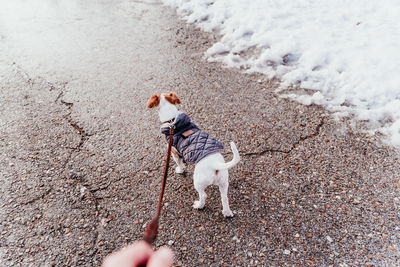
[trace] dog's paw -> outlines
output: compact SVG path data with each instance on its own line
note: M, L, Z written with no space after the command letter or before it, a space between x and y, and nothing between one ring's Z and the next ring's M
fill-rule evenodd
M228 217L233 217L234 215L230 209L226 210L224 210L222 211L223 215L225 218Z
M179 166L175 168L175 172L178 174L183 174L184 173L184 169Z
M204 208L205 204L206 203L202 203L199 201L195 201L193 205L193 208L197 209L201 209Z

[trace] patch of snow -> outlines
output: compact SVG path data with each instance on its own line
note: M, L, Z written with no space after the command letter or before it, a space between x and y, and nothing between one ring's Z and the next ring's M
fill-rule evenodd
M396 0L371 1L365 0L300 0L296 1L286 0L209 0L205 1L185 0L162 0L165 4L176 7L179 14L189 23L195 23L206 31L217 31L223 37L205 52L209 60L221 62L231 67L243 68L250 72L262 72L269 78L278 78L282 80L280 89L297 87L315 90L315 94L303 95L298 92L282 96L296 100L306 105L317 104L342 115L354 115L357 120L368 120L372 131L379 131L389 136L392 144L400 146L400 77L399 73L400 52L400 1Z

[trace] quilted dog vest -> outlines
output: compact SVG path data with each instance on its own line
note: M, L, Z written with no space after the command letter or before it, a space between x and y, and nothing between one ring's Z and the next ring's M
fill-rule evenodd
M223 147L222 143L212 136L207 133L200 130L195 124L191 122L189 116L181 111L176 118L174 122L175 127L173 141L173 146L177 151L179 155L185 163L198 163L202 159L208 155L222 151L224 147ZM163 127L160 132L164 134L168 143L169 137L169 127ZM190 132L190 134L186 136L182 134Z

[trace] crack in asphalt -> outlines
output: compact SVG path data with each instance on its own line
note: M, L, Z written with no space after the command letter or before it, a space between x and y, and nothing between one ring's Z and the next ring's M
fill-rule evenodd
M61 98L64 96L64 91L61 91L55 100L55 103L59 103L67 108L68 113L63 117L66 119L70 126L74 128L78 133L80 137L80 141L76 147L70 147L71 150L63 166L63 169L66 169L72 157L74 151L80 152L84 144L93 134L89 133L72 118L72 110L75 103L65 101ZM90 255L91 258L98 252L99 232L99 228L101 224L100 216L97 216L100 214L99 201L103 198L95 196L97 195L94 193L100 189L92 189L90 185L80 176L75 176L72 172L70 178L74 178L81 187L87 189L87 191L94 203L94 211L98 222L94 222L95 229L93 232L94 236L92 240L92 247L94 250ZM83 199L86 194L84 194L80 197ZM110 185L108 183L107 187Z
M324 124L325 124L326 116L325 116L323 117L322 117L320 122L316 127L314 131L314 132L309 135L305 136L301 136L298 140L293 143L291 148L287 150L277 149L266 149L262 151L254 152L240 152L241 156L247 157L248 156L261 156L267 153L274 153L289 154L302 142L308 139L318 136L320 133L320 131Z
M32 199L25 202L21 203L22 205L26 205L34 203L37 201L41 200L47 196L47 195L51 193L52 189L52 187L48 188L45 192L34 198L32 198Z
M60 103L63 105L67 106L68 112L64 117L73 128L78 131L78 132L80 136L80 141L78 145L74 148L71 149L75 150L80 151L85 142L87 141L89 137L93 135L86 132L83 127L79 126L77 122L73 120L72 115L71 116L72 112L73 103L67 102L62 99L60 99Z
M94 188L91 187L90 190L92 193L99 191L103 191L102 190L108 189L108 187L112 184L114 184L120 181L125 179L129 179L131 177L129 176L120 176L119 178L111 180L109 182L101 184L98 186ZM104 199L101 197L97 197L97 199Z
M68 112L64 117L72 127L78 131L81 138L80 142L76 147L71 149L80 150L83 145L88 138L93 135L86 132L83 127L79 126L77 122L73 120L72 115L72 111L73 103L64 101L62 98L64 96L64 92L65 86L68 82L64 82L59 90L61 90L54 102L57 103L58 101L63 105L67 106ZM21 66L20 66L14 61L11 66L15 66L16 70L16 74L21 75L23 79L25 79L27 84L33 85L35 83L35 79L30 76L27 71L23 70ZM37 79L42 79L46 83L49 88L48 90L51 91L57 90L58 86L55 84L46 80L45 78L39 76Z
M54 102L66 107L67 109L67 113L64 117L72 128L78 132L80 139L78 144L74 147L67 147L72 150L68 154L67 158L63 164L61 169L66 170L67 166L70 162L74 152L80 152L84 144L93 134L89 133L72 118L72 109L75 103L68 102L62 99L64 95L64 90L67 83L63 83L61 87L60 87L55 84L48 81L42 77L38 77L39 79L43 79L48 87L48 91L60 90L60 92L56 98ZM91 256L95 255L98 251L97 245L99 237L99 227L101 222L99 216L100 210L99 206L100 206L99 202L100 198L95 195L95 193L98 189L93 190L89 184L80 176L76 176L72 173L69 178L75 178L80 187L87 189L87 193L82 195L81 198L87 197L91 198L94 203L94 211L98 220L94 223L95 227L94 235L92 243L92 246L94 250ZM35 83L34 79L29 76L29 74L16 64L12 64L17 66L17 71L25 78L27 83L31 84L31 85ZM42 194L37 197L30 200L24 203L24 205L31 204L37 201L42 199L52 192L53 188L51 187ZM110 185L108 183L107 187Z
M66 107L67 113L62 116L72 128L76 130L80 138L79 143L74 147L63 146L65 148L70 149L66 159L61 166L61 170L67 171L68 165L70 163L74 153L75 152L79 153L86 142L93 134L89 133L76 121L72 118L72 110L75 103L68 102L63 99L66 82L61 84L57 84L47 81L44 77L38 76L34 78L29 75L30 74L15 62L11 64L15 69L15 75L18 76L25 81L27 85L32 86L38 83L42 83L49 92L55 91L59 91L59 93L54 101L54 103L58 104L63 107ZM85 188L84 194L81 194L81 200L88 198L89 205L93 205L93 211L98 219L93 224L95 228L93 232L92 245L93 251L90 255L91 257L98 253L99 249L97 245L99 241L101 222L99 214L100 214L100 205L99 200L103 198L95 196L96 191L103 189L102 187L93 189L91 187L85 180L84 177L74 176L74 172L70 172L69 178L76 180L76 184L81 188ZM52 185L38 196L19 204L24 205L29 205L41 200L53 192L54 188ZM107 184L105 188L106 188L111 184Z

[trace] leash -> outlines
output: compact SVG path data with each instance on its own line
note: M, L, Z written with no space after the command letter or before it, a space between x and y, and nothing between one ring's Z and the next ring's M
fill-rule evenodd
M165 186L168 172L169 164L171 153L172 144L174 132L174 125L170 125L169 138L166 163L165 164L164 173L161 186L161 191L159 197L158 206L155 214L153 218L147 225L143 236L143 240L149 244L151 245L155 240L157 236L159 224L159 219L161 212L163 195L164 195Z

